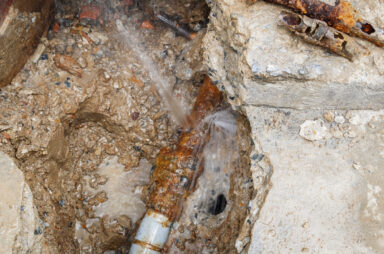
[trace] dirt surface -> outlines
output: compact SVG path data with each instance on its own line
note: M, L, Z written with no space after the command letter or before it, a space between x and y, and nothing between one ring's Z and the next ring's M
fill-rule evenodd
M42 226L34 233L43 235L45 253L102 253L108 250L125 252L129 244L129 240L138 222L128 215L112 216L96 214L97 207L108 201L110 194L102 190L112 178L100 175L102 165L110 163L110 157L118 157L116 162L126 172L136 172L141 158L153 165L160 148L175 145L178 135L178 126L167 110L166 105L149 74L138 54L148 54L162 76L186 113L190 110L205 72L201 62L201 40L207 20L208 7L201 1L186 1L182 4L174 1L169 17L174 17L177 12L180 16L179 21L187 26L190 31L198 32L197 37L191 41L176 35L174 31L154 19L149 9L153 8L153 2L111 1L92 2L92 13L85 13L84 6L90 1L58 1L56 16L47 37L43 38L34 56L14 79L10 85L0 90L1 111L0 116L0 149L15 159L32 191ZM233 203L233 209L228 212L230 223L221 223L217 230L210 232L209 237L218 246L216 250L233 250L236 237L247 213L247 203L240 207L235 204L250 200L251 190L243 187L242 182L249 179L249 127L243 123L240 128L241 160L238 173L233 174L228 200ZM132 47L117 31L119 24L134 30L145 52L135 52L138 47ZM75 236L79 230L86 230L89 239L85 245ZM144 202L146 181L137 183ZM220 232L227 240L213 239L214 232ZM168 4L158 4L157 8L166 13ZM190 8L192 16L186 16L186 6Z

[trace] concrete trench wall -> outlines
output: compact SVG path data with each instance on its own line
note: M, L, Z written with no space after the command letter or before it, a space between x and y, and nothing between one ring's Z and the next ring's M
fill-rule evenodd
M382 218L384 205L381 193L383 186L382 126L383 90L384 79L382 70L384 50L366 41L355 38L357 42L367 48L368 53L360 55L352 62L305 42L278 26L277 19L283 7L259 1L250 6L244 1L226 0L222 1L208 1L211 7L210 22L204 41L205 64L209 67L210 75L225 90L232 105L245 113L250 122L256 150L251 153L255 189L262 192L267 188L268 193L264 201L258 200L253 207L253 226L248 253L382 253L384 249L384 235ZM366 19L382 27L384 23L381 13L384 9L384 5L379 1L350 1ZM259 169L260 153L269 159L271 171ZM267 181L268 185L256 185Z

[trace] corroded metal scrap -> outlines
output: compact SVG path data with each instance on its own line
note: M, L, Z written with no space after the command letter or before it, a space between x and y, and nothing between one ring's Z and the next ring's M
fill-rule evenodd
M331 5L318 0L265 0L263 1L282 5L288 7L294 11L307 16L311 18L321 20L325 22L330 26L342 32L363 38L381 47L384 46L384 31L380 28L376 27L361 17L357 10L349 2L342 0L338 0L335 5ZM252 2L256 2L258 0L249 0Z
M280 25L288 29L306 41L313 44L326 48L330 51L351 60L358 54L363 52L363 48L355 42L352 38L347 35L336 30L328 26L325 22L313 19L307 17L292 13L283 11L280 15L279 20Z
M175 150L165 148L161 150L156 162L156 167L151 178L152 186L148 204L148 208L155 210L168 217L173 222L180 214L182 202L193 188L200 171L202 170L198 163L200 157L204 146L209 141L209 132L208 128L202 128L199 126L207 115L217 111L222 102L222 94L212 83L210 79L206 77L197 97L190 117L191 129L181 134L178 144Z

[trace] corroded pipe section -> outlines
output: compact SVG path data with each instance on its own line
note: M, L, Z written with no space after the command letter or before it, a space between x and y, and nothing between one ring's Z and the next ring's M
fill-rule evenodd
M305 40L305 41L325 48L332 52L342 56L350 60L355 56L362 52L362 48L349 36L334 29L330 27L324 22L317 20L311 19L307 17L287 12L281 12L279 19L279 24L291 31L298 36Z
M197 178L202 170L199 160L204 146L209 141L209 130L201 125L206 116L217 111L222 102L222 95L216 86L213 85L210 79L206 77L197 97L190 118L191 129L181 134L178 144L175 150L165 148L161 150L156 162L156 167L152 175L150 192L151 192L147 206L148 210L136 234L134 242L130 250L130 254L139 253L160 253L168 237L170 227L172 222L178 218L182 209L182 204L185 199L193 189ZM149 233L150 237L146 237Z
M381 47L384 46L384 31L381 29L371 24L362 18L356 9L349 2L342 0L337 1L335 5L330 5L319 0L265 0L263 1L282 5L288 7L294 11L307 16L311 18L321 20L325 22L330 26L342 32L363 38ZM256 2L258 0L249 0L252 2Z
M149 200L149 208L156 210L167 216L172 221L177 218L181 208L181 204L188 194L188 190L193 186L193 180L199 169L197 164L204 145L209 140L208 130L203 128L199 128L199 125L206 116L216 111L222 100L222 96L217 87L213 85L208 77L206 77L197 97L191 114L189 118L192 129L181 134L177 147L173 152L168 147L161 150L156 163L156 168L153 173L152 183L154 188L151 192Z

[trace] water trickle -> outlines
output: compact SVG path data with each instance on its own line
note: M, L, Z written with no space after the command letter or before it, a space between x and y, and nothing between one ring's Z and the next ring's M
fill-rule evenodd
M199 127L204 128L208 125L209 131L209 141L205 146L201 157L199 163L203 163L204 170L197 182L197 189L190 199L196 199L198 203L196 207L198 215L197 222L205 219L212 215L220 215L223 220L226 216L225 210L229 204L227 204L229 190L231 185L230 178L233 171L233 166L239 158L239 149L236 142L237 120L237 116L235 112L228 109L217 112L206 117Z
M165 81L165 77L160 73L156 65L146 52L142 45L143 42L139 39L140 37L134 27L128 27L124 26L121 20L117 20L116 23L117 29L120 33L119 36L121 36L123 41L125 45L129 47L134 55L141 61L146 72L149 76L152 82L152 84L157 90L161 96L168 109L168 110L178 124L186 128L188 125L187 115L183 108L173 95L170 87Z
M232 253L235 240L246 215L246 205L250 198L249 186L246 182L244 176L249 173L245 169L248 162L244 157L244 145L248 140L243 136L245 127L240 115L230 109L226 109L209 115L196 128L204 129L209 138L202 149L198 163L203 170L195 173L200 175L196 181L196 186L184 202L181 216L175 223L166 246L167 253L176 254L198 251L202 253ZM208 245L206 239L210 239L210 243Z

